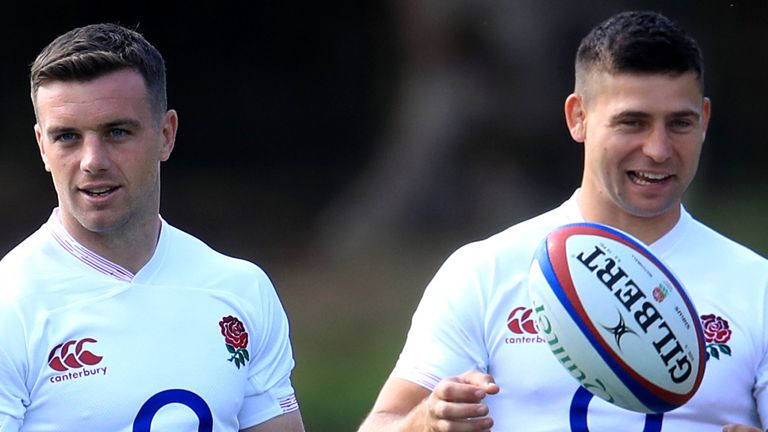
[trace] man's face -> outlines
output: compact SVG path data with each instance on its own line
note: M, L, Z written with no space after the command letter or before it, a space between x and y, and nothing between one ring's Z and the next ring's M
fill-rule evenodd
M570 108L577 108L577 115L568 119L573 138L585 145L585 165L580 196L582 211L593 220L615 222L628 218L678 217L680 201L696 173L710 113L710 101L702 96L699 81L692 72L680 75L623 73L614 75L602 74L591 79L597 80L587 101L578 98L566 104L566 115Z
M177 121L174 111L167 112L158 127L149 105L144 82L140 74L132 70L120 70L87 82L71 82L53 81L40 86L36 98L38 122L35 126L35 134L46 169L51 172L58 199L62 223L75 238L81 239L95 234L119 236L136 232L135 229L156 221L159 208L160 185L159 180L160 162L168 159L174 143Z

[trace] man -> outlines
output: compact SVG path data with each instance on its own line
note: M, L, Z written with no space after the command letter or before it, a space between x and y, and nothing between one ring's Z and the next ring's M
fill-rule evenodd
M51 173L59 203L46 223L0 261L0 431L199 431L298 432L304 429L289 375L294 365L286 317L269 277L254 264L220 255L195 238L175 228L160 217L160 166L173 151L178 123L177 112L167 109L164 60L159 52L137 32L117 25L97 24L75 29L58 37L41 52L31 67L31 95L37 121L34 130L45 169Z
M573 139L585 146L582 183L570 199L556 209L512 227L488 239L463 246L446 261L427 288L415 314L404 350L360 431L558 431L757 431L768 426L768 339L765 332L768 285L768 261L698 222L682 207L682 197L694 177L711 112L711 102L703 96L702 58L697 43L666 17L652 12L625 12L602 22L585 37L577 51L575 92L565 100L566 123ZM543 237L555 227L582 220L615 226L646 242L657 256L675 271L701 314L707 337L708 365L699 391L686 405L667 413L646 415L618 408L584 391L553 356L532 320L526 280L534 252Z

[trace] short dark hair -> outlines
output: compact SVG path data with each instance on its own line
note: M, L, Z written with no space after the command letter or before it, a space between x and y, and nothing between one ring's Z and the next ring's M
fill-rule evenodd
M30 78L32 102L36 112L36 97L39 87L47 81L88 81L122 69L134 69L143 77L149 98L148 102L153 111L160 117L167 109L166 82L165 63L161 53L138 32L117 24L107 23L99 23L76 28L59 36L43 49L32 64L30 70Z
M675 75L693 71L703 88L703 57L698 43L676 23L659 13L650 11L630 11L616 14L593 28L581 42L577 51L575 64L576 86L577 93L590 77L601 72L613 75L619 73L669 73Z

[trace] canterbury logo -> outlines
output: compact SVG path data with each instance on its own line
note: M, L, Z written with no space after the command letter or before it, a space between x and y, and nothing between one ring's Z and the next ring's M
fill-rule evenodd
M507 324L509 330L516 334L538 334L535 321L532 316L534 311L530 308L518 307L513 309L509 316L508 315Z
M63 372L72 369L82 368L85 366L92 366L98 364L104 357L93 354L90 350L84 349L86 344L92 344L98 342L92 338L85 338L78 341L72 340L54 347L49 354L48 363L51 368L57 371Z

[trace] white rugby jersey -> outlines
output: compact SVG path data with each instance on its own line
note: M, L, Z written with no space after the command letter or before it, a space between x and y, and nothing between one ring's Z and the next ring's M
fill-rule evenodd
M294 365L286 315L267 275L253 263L220 255L198 240L163 221L157 248L149 262L135 275L82 247L64 230L55 210L49 221L0 261L0 432L84 431L115 432L180 431L230 432L249 427L298 408L289 376Z
M458 250L444 263L428 286L414 315L405 346L391 376L407 379L432 390L440 379L458 375L473 368L492 374L502 390L486 398L497 431L647 432L670 431L720 432L725 423L739 423L768 427L768 335L766 317L768 286L768 260L722 236L694 219L683 209L681 219L670 232L649 247L674 272L692 299L704 327L708 358L703 382L695 396L684 406L664 414L646 415L625 410L591 395L578 384L559 363L537 331L527 288L527 278L534 251L549 231L563 224L583 221L577 203L578 192L558 208L512 227L485 240L466 245Z

